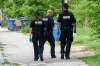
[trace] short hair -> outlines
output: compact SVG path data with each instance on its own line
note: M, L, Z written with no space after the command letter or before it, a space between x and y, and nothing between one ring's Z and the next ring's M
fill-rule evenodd
M46 12L49 13L47 12L52 12L53 14L53 10L50 9Z
M63 3L63 7L67 9L69 8L69 5L65 3L64 5Z

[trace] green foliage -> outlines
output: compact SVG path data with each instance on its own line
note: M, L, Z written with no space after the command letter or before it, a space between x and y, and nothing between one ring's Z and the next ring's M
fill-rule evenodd
M53 0L29 0L31 1L27 0L3 0L5 1L1 0L0 1L0 3L4 6L0 6L3 8L4 12L7 16L13 17L18 16L16 17L25 16L32 16L37 13L37 10L41 10L42 14L41 12L42 15L46 14L46 12L48 8L53 9L58 8L59 10L60 0L56 0L58 1L56 2ZM56 13L56 10L55 11Z
M29 33L29 26L26 26L22 28L21 31L21 32L25 33Z
M86 28L81 27L77 27L77 32L78 33L74 34L74 44L88 44L86 43L92 39L92 37L91 36L93 32L92 29L88 28L84 29Z
M91 21L91 27L95 30L96 34L98 34L99 39L100 37L100 25L99 27L100 23L100 17L99 19L100 15L100 8L99 10L100 6L100 2L99 5L96 1L94 4L91 4L90 9L90 14L89 14Z
M98 51L100 55L100 50L99 52L100 48L100 42L99 44L100 41L95 40L91 42L86 43L88 44L86 45L90 48L95 50L95 52L96 50L98 55Z
M46 15L46 11L49 9L53 9L55 13L54 17L55 16L57 16L60 11L61 7L61 1L63 0L55 0L57 1L53 0L0 0L0 8L3 9L4 14L11 17L15 17L18 16L16 17L24 16L31 17L31 20L33 16L37 14L38 10L41 14L42 15ZM100 17L99 19L100 15L100 0L69 0L70 10L74 13L77 20L78 25L83 25L86 19L88 22L89 26L91 26L95 31L97 35L98 33L98 37L100 37L100 25L99 27L100 23Z
M96 36L98 34L99 39L100 37L100 25L99 27L100 23L100 0L70 0L71 9L74 13L76 17L77 21L77 23L82 25L83 23L84 25L85 20L87 20L89 25L89 28L90 26L93 30L94 29Z
M92 66L99 66L100 64L100 55L95 55L97 56L86 57L82 59L85 61L86 61L86 63L90 64Z
M86 63L90 64L92 66L99 66L100 64L100 55L95 55L97 56L88 57L84 58L84 61L86 61Z
M7 27L7 21L4 21L2 25L3 27Z

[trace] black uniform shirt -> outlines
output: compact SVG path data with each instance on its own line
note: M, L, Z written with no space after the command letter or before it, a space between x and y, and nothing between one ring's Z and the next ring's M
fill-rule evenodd
M47 17L43 17L42 19L44 23L46 30L46 31L50 32L53 31L54 23L54 21L52 17L51 17L45 16Z
M62 23L61 24L61 30L62 30L73 27L73 25L71 24L76 23L76 20L74 16L71 12L67 11L63 11L59 16L58 18L58 22Z
M43 33L44 28L44 24L42 20L35 20L31 22L30 27L31 29L32 27L32 33Z

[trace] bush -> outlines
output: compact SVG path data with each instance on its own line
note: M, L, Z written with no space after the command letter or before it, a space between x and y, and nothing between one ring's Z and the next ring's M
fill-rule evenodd
M7 21L3 21L3 22L2 26L5 27L7 27Z
M22 27L21 32L26 33L30 32L29 31L29 26L24 26L26 27Z

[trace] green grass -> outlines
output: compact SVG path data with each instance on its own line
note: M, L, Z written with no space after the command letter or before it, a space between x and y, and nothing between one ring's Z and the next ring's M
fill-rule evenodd
M95 56L85 57L81 59L84 61L91 66L99 66L100 64L100 42L96 40L92 41L91 41L87 43L87 47L88 47L95 50L96 54Z
M100 66L100 55L96 55L96 56L87 57L83 58L84 61L91 66Z
M100 41L95 40L93 41L89 41L87 44L88 47L95 50L96 51L98 49L100 49Z
M6 61L0 65L4 65L3 66L6 64L6 65L15 66L21 66L18 64L9 62L6 58L4 61Z
M2 25L3 27L7 27L7 21L5 20Z
M25 34L29 32L29 26L24 26L26 27L22 27L21 32Z
M84 44L88 42L86 41L90 41L92 32L93 32L92 29L88 28L86 29L82 27L78 28L80 27L77 28L77 32L78 33L74 34L74 44Z
M100 39L98 39L92 35L93 31L90 29L84 29L82 27L80 28L77 29L77 32L78 30L77 35L74 36L75 40L74 41L75 44L86 44L84 45L91 49L93 49L96 53L96 55L94 56L87 57L81 58L81 59L91 66L100 66Z

